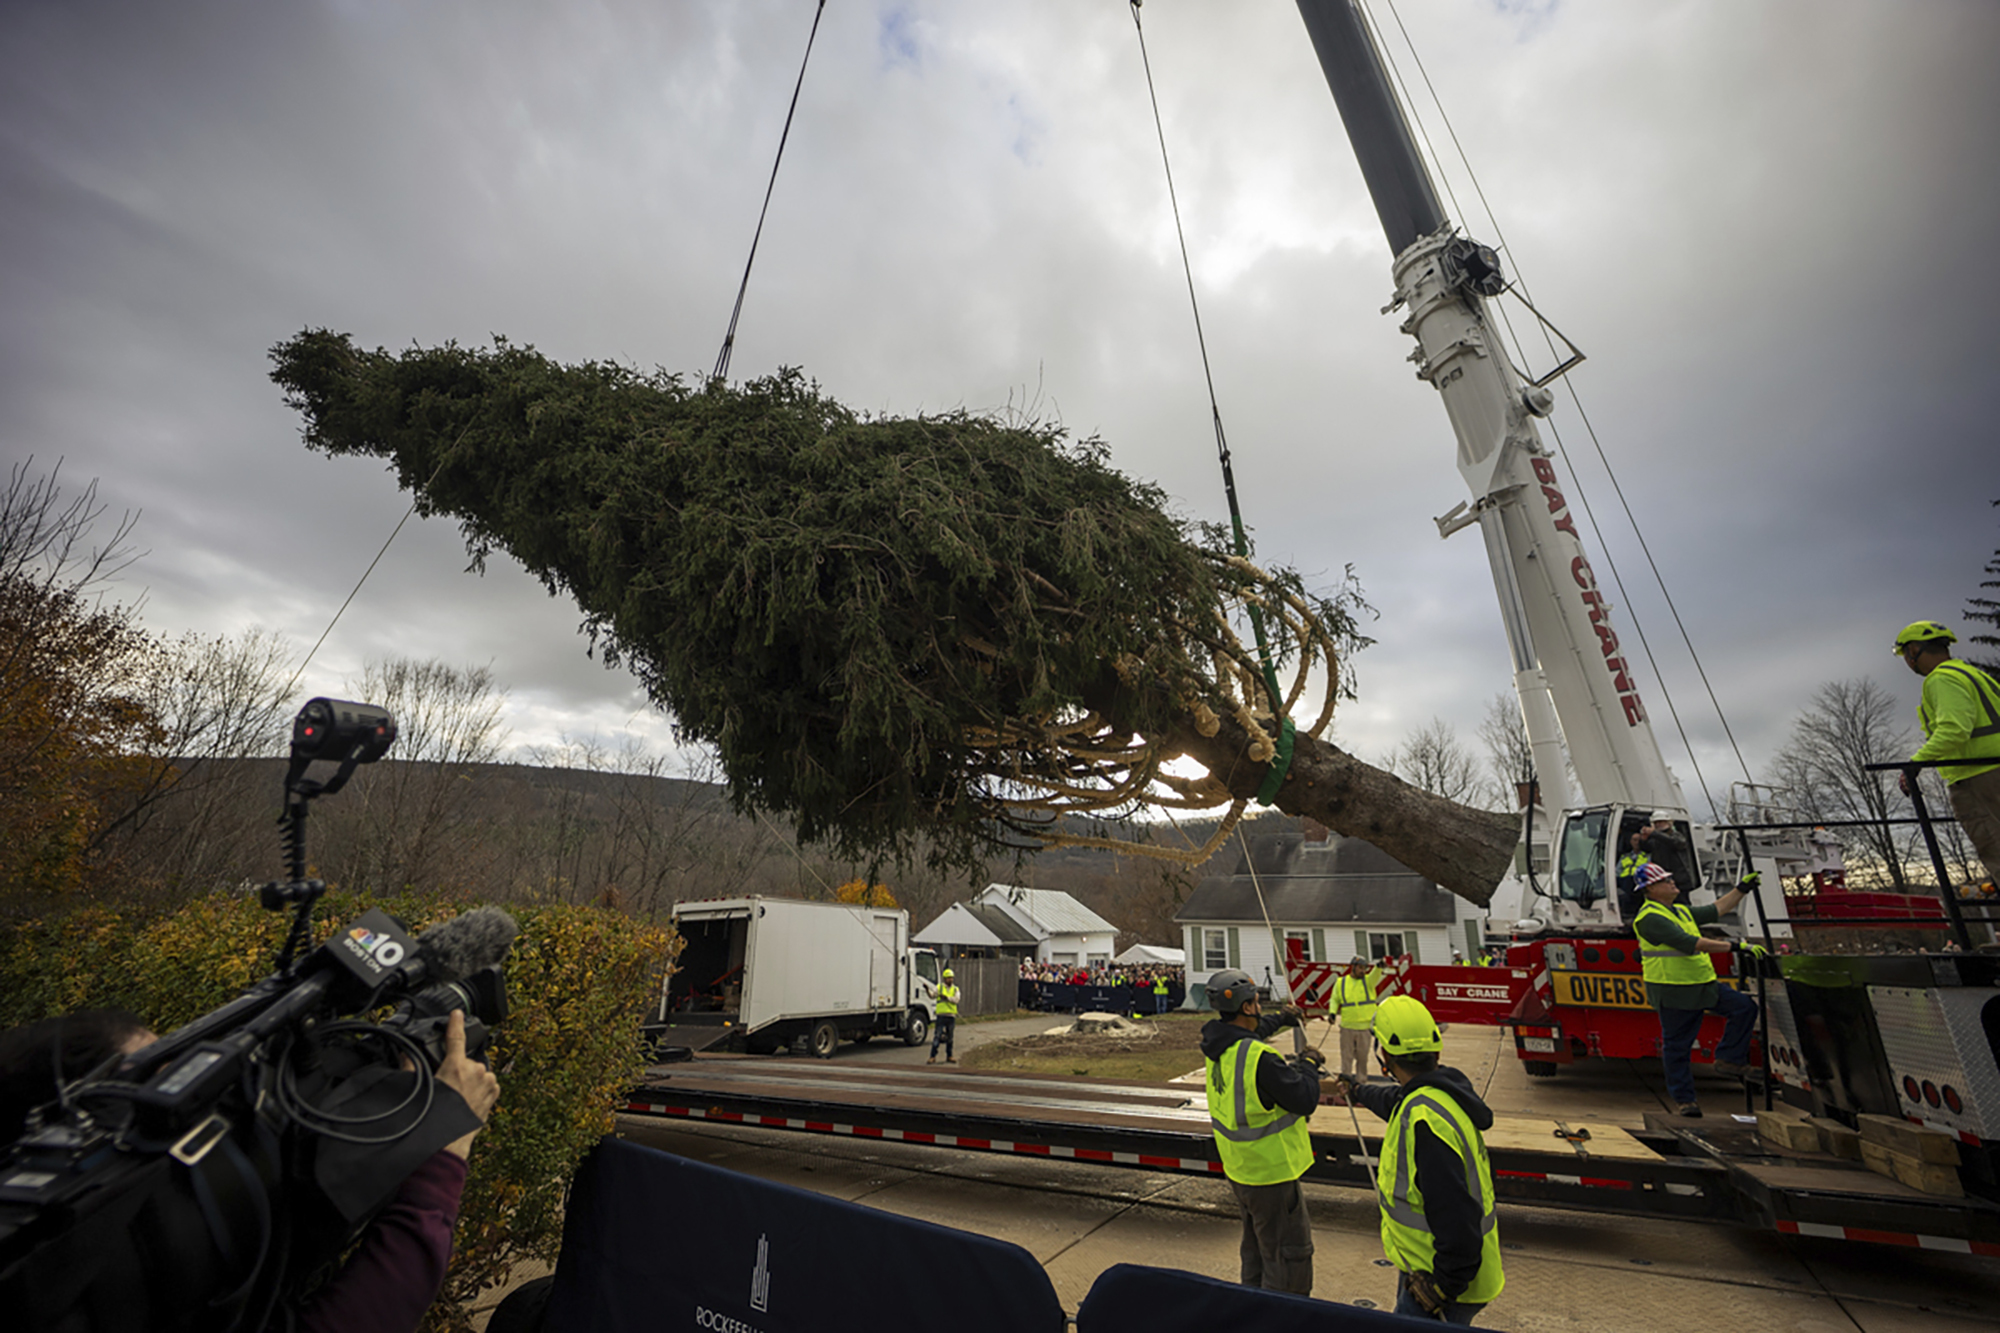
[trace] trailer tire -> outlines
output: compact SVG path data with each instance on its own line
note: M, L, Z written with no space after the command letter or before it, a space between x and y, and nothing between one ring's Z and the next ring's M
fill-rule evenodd
M817 1058L828 1059L833 1057L841 1039L838 1025L832 1019L822 1019L815 1023L811 1029L807 1041L807 1052Z
M923 1045L930 1036L930 1024L928 1016L921 1009L912 1009L907 1016L903 1032L903 1039L906 1045L913 1047Z
M1552 1078L1558 1073L1558 1063L1551 1061L1522 1061L1523 1072L1530 1078Z

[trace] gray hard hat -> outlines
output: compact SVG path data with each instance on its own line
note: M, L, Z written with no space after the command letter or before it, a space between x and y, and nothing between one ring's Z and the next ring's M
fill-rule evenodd
M1207 982L1206 993L1209 1003L1220 1013L1237 1013L1250 1001L1260 997L1254 978L1240 969L1225 969L1212 975Z

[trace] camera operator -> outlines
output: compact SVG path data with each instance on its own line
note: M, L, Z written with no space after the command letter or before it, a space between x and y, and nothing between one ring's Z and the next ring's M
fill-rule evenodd
M279 1311L266 1327L308 1333L412 1333L442 1287L472 1146L477 1129L449 1143L406 1176L393 1201L371 1221L352 1257L297 1312ZM0 1034L0 1145L20 1137L29 1111L61 1100L63 1084L76 1080L112 1058L137 1054L156 1038L139 1018L123 1010L89 1010L31 1023ZM486 1065L467 1057L464 1012L453 1011L446 1027L444 1057L434 1077L463 1100L482 1126L499 1098L499 1081Z
M442 1288L475 1130L448 1144L407 1176L392 1203L373 1220L353 1256L308 1302L291 1327L302 1333L402 1333L413 1331ZM466 1055L464 1012L455 1010L449 1018L444 1059L435 1074L438 1082L458 1093L483 1125L499 1097L499 1082L490 1068ZM288 1327L282 1319L273 1321L273 1329Z

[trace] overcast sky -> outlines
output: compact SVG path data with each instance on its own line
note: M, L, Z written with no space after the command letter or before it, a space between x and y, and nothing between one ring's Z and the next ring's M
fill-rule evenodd
M267 372L266 349L308 325L390 347L504 336L565 360L603 358L700 374L715 362L812 16L811 0L507 3L12 0L0 10L0 452L90 480L114 510L144 510L131 586L155 631L271 629L310 646L410 502L376 462L309 455ZM1539 307L1590 356L1572 377L1737 737L1758 768L1818 683L1870 674L1914 708L1916 683L1887 651L1903 622L1959 616L2000 538L2000 382L1990 350L2000 303L1999 8L1988 1L1403 0L1401 14ZM1190 515L1224 515L1203 384L1130 10L1123 0L901 3L828 3L738 332L734 378L796 364L854 407L892 413L1027 406L1107 441L1120 468L1161 484ZM1482 548L1474 532L1441 542L1431 521L1465 497L1444 412L1404 359L1412 344L1385 315L1390 257L1295 6L1285 0L1155 0L1142 11L1241 496L1264 558L1332 578L1350 562L1381 615L1336 739L1372 758L1436 714L1470 732L1511 673ZM577 612L503 558L473 576L452 523L411 521L303 679L307 692L337 692L365 659L399 653L488 666L510 687L513 740L667 733L628 678L587 661ZM1639 672L1670 763L1701 805L1661 693L1672 693L1712 788L1741 775L1573 404L1558 410L1572 502L1588 499L1626 589L1660 662ZM1455 156L1445 179L1475 205Z

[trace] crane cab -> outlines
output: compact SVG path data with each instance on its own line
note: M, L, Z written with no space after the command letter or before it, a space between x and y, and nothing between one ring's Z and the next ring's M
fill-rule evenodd
M1621 876L1621 861L1633 848L1633 837L1649 825L1653 808L1611 804L1565 811L1555 857L1553 894L1537 905L1550 927L1623 931L1640 905L1629 863ZM1674 820L1673 828L1688 849L1685 871L1695 881L1687 886L1691 892L1704 886L1702 858L1696 853L1692 827L1685 818Z

